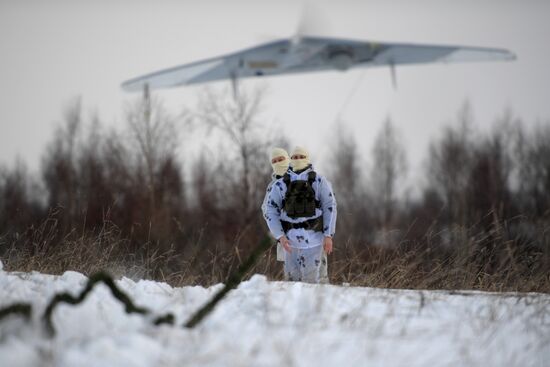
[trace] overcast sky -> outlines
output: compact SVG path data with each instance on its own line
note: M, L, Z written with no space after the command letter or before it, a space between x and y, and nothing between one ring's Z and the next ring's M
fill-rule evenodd
M357 138L364 159L368 160L374 137L386 116L390 116L401 132L411 160L411 176L417 175L429 141L441 132L441 127L451 121L466 98L470 100L476 123L485 130L508 107L531 124L550 119L550 21L550 1L450 1L317 1L314 8L324 16L328 28L318 29L318 35L366 40L507 48L518 56L517 61L441 65L437 64L397 67L398 89L393 89L390 72L387 68L265 78L269 91L264 117L270 122L279 124L293 142L307 146L315 159L320 160L330 153L331 127L338 112ZM46 142L50 139L66 105L76 96L81 96L85 112L96 111L109 126L123 126L123 105L134 96L120 90L121 81L153 71L231 52L274 39L291 36L296 29L303 5L296 1L82 1L76 0L26 1L0 1L0 164L12 164L16 156L23 158L32 170L37 170ZM178 112L182 105L193 106L200 85L159 92L172 112ZM244 87L251 87L260 81L247 80ZM346 100L356 86L355 92L346 105ZM211 86L223 86L222 81Z

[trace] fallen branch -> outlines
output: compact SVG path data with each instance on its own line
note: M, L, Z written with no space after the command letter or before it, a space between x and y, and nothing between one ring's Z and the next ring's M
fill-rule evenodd
M193 315L184 326L187 328L192 328L202 321L210 312L212 312L218 302L224 298L228 292L238 286L246 274L257 262L262 254L270 248L271 244L271 239L266 236L259 246L255 248L243 264L241 264L237 270L230 275L224 287L219 292L215 294L213 298Z
M27 321L29 320L31 316L32 306L31 304L25 303L17 303L0 309L0 321L4 318L12 314L19 315L20 315Z
M52 319L52 315L56 307L61 303L66 303L72 305L77 305L84 301L88 295L98 283L103 283L110 289L113 296L124 304L126 313L136 313L144 315L150 314L150 310L135 305L129 296L117 287L112 277L104 272L99 272L91 275L83 291L76 297L67 292L56 294L47 306L42 318L47 332L51 336L55 336L56 332ZM229 291L235 288L241 283L243 278L246 274L257 262L263 253L268 250L271 244L270 238L266 236L257 248L256 247L243 264L233 273L229 277L224 287L205 305L194 314L187 322L184 326L188 328L192 328L202 321L215 307L219 301L223 299ZM18 303L6 307L0 310L0 320L11 314L19 314L28 320L31 316L32 306L26 303ZM174 315L170 313L153 319L154 325L167 324L174 325Z
M128 313L136 313L144 315L151 313L148 309L136 306L132 301L129 296L117 287L111 276L104 272L99 272L90 276L85 288L77 298L66 292L55 295L48 305L44 313L43 318L47 332L51 336L55 336L55 329L52 320L52 314L56 306L60 303L67 303L73 305L83 302L87 295L92 291L96 284L102 282L110 289L113 296L125 305L125 311ZM174 320L174 316L172 314L168 314L157 318L152 322L156 325L166 323L173 324Z

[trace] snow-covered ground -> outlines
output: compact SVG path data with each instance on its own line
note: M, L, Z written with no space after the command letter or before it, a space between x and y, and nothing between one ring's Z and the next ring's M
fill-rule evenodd
M133 314L128 316L106 286L99 285L82 304L77 306L60 305L53 314L57 335L50 339L44 333L40 319L46 305L55 292L68 291L78 294L88 279L80 273L70 272L57 276L34 273L8 273L0 270L0 308L17 301L30 301L33 305L33 320L27 323L21 317L11 316L0 322L0 366L224 366L535 366L550 366L550 294L501 294L477 292L411 291L266 281L264 276L256 275L231 292L205 320L194 329L186 329L181 326L191 314L207 301L221 286L174 288L159 282L123 278L116 283L129 294L136 304L152 309L157 316L171 311L176 317L177 325L153 326L150 318Z

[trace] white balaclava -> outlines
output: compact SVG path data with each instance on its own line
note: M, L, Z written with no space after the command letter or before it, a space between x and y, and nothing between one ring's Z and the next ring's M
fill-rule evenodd
M291 157L295 156L296 155L302 155L306 157L302 159L291 159L291 161L290 165L294 171L298 171L302 170L307 167L310 163L310 158L309 153L305 148L297 146L292 153Z
M290 160L290 158L286 150L277 147L272 149L271 156L271 161L275 158L283 157L285 159L274 163L273 162L271 163L273 170L276 175L280 176L284 175L287 171L289 166Z

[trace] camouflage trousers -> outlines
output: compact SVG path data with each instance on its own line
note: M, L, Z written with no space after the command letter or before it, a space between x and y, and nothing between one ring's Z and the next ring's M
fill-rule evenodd
M291 253L284 251L284 268L285 280L292 281L299 281L311 283L328 283L327 257L322 245L304 249L300 248L293 248Z

